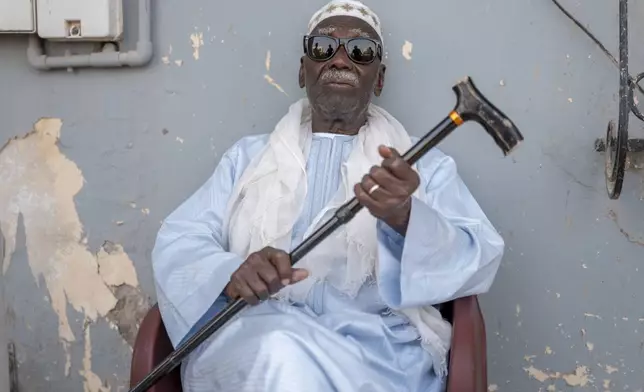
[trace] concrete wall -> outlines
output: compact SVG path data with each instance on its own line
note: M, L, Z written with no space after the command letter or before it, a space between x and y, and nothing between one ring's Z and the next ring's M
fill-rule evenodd
M155 297L149 256L160 221L208 177L224 151L241 135L268 132L302 91L297 88L296 75L307 17L324 2L308 0L218 2L195 0L188 2L153 2L155 57L146 69L36 72L26 63L26 37L0 36L0 141L13 138L0 154L0 222L7 241L4 277L7 337L16 343L21 391L124 391L127 383L132 341L138 320ZM592 149L595 138L603 136L607 122L617 116L618 70L550 1L464 1L438 2L373 0L368 3L379 12L386 28L388 77L381 104L401 120L412 134L421 135L453 107L452 83L466 74L520 126L527 140L513 156L506 159L477 125L467 124L441 147L456 158L461 174L507 242L507 252L492 292L482 298L488 330L489 381L491 391L635 391L644 389L644 287L644 183L641 173L628 172L621 200L611 202L605 194L603 157ZM563 2L617 54L617 2L584 4L569 0ZM634 24L644 16L644 5L631 2L631 72L644 70L644 28ZM126 7L127 44L136 41L136 2L129 1ZM632 137L643 137L642 124L633 120ZM413 45L409 60L403 54L406 40Z

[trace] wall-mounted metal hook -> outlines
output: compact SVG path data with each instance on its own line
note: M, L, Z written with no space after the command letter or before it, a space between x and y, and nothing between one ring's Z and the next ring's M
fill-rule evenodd
M644 152L644 139L628 139L628 132L629 112L633 113L639 120L644 121L644 116L635 103L635 89L644 95L644 88L639 84L644 78L644 72L634 77L629 74L628 67L628 0L619 0L619 62L594 35L559 4L557 0L553 0L559 9L592 39L620 70L619 107L617 127L613 120L609 121L606 132L605 139L600 139L595 142L595 150L605 152L605 162L606 168L605 173L606 185L609 198L614 199L619 198L621 192L626 165L626 160L628 152Z

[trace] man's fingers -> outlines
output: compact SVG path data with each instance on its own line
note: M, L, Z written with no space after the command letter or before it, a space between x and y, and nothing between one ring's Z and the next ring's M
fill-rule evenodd
M272 294L280 290L282 286L280 277L277 270L272 264L267 263L259 267L257 271L259 275L269 289L269 294Z
M292 271L291 279L291 283L296 283L307 278L309 276L309 272L307 270L298 268L293 268Z
M369 195L368 190L363 189L362 182L354 185L354 192L359 202L370 211L374 214L379 214L382 209L378 202ZM379 189L373 192L381 191Z
M276 269L279 275L280 280L282 285L284 286L288 285L292 274L292 270L291 261L289 256L286 252L272 248L268 256L270 262Z
M378 147L379 153L385 160L394 156L395 149L393 149L383 145L381 145Z
M371 195L374 200L383 200L390 198L404 196L407 191L404 182L382 167L377 166L373 166L370 171L369 175L363 177L362 183L366 191ZM373 186L372 183L379 185L379 189L369 193Z
M381 166L398 178L404 180L411 180L417 175L414 170L401 156L396 149L383 146L380 146L379 150L380 154L384 159Z
M259 303L259 299L250 287L246 282L240 280L235 283L237 289L236 291L248 304L255 305Z
M257 271L253 270L248 272L245 276L245 280L248 285L256 296L262 301L269 298L269 291L267 286L263 280L260 277Z

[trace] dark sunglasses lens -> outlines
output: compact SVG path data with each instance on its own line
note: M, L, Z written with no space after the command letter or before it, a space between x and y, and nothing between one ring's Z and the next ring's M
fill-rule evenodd
M337 49L337 43L334 39L327 37L318 37L311 37L308 39L307 50L308 54L312 59L322 61L331 58Z
M373 61L377 54L377 48L376 43L368 39L361 38L357 38L348 41L346 49L351 59L356 62L361 63L369 63Z

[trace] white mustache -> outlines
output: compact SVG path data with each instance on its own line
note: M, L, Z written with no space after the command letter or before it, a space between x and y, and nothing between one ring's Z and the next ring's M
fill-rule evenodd
M321 82L340 83L346 83L350 84L355 85L359 84L359 79L356 74L352 72L347 70L329 69L322 74L320 78Z

